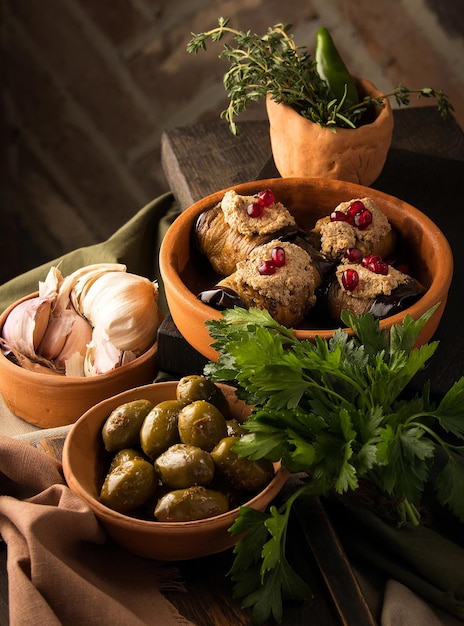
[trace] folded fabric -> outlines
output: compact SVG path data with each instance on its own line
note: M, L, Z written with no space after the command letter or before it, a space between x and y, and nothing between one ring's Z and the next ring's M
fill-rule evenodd
M163 596L159 588L175 588L180 585L175 572L159 563L132 555L106 540L105 534L91 510L68 489L55 461L27 443L0 435L0 534L7 545L7 563L9 586L9 609L11 626L84 624L88 626L106 624L125 626L159 625L164 626L193 626Z
M16 277L0 286L0 313L15 300L38 290L38 281L44 280L50 267L57 265L64 276L81 267L95 263L110 262L127 264L127 271L145 276L151 280L160 280L158 265L158 254L162 239L169 225L179 215L179 209L171 193L166 193L149 203L107 240L101 243L77 249L69 253L37 267ZM163 293L161 288L159 305L162 310L167 311Z
M436 607L424 601L411 591L410 589L398 582L393 580L388 580L385 587L383 607L381 613L380 622L381 626L412 626L416 624L419 626L460 626L462 622L448 613L442 611Z
M355 497L347 497L340 499L327 501L328 511L349 557L359 564L367 565L387 578L397 581L424 599L464 622L464 549L434 529L425 526L413 527L408 525L401 529L396 528ZM385 603L384 607L391 609L392 603Z

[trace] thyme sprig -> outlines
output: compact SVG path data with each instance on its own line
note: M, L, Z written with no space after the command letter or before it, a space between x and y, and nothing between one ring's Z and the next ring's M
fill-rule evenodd
M228 107L221 114L221 118L227 120L232 134L238 134L239 130L235 120L253 102L257 102L269 94L278 103L286 103L307 119L335 131L337 127L355 128L360 124L367 110L374 105L383 107L385 98L394 97L399 105L409 104L411 94L416 94L420 97L437 98L439 113L445 118L454 109L445 93L429 87L416 90L411 90L402 85L378 98L366 97L355 105L347 106L345 96L339 101L333 99L327 84L318 74L316 62L311 56L306 46L297 46L290 30L292 25L279 23L269 28L265 34L260 36L250 31L240 31L230 27L228 19L220 17L216 28L197 34L193 33L187 45L187 52L196 54L201 49L206 50L207 40L216 43L229 34L233 43L225 43L219 57L228 60L230 65L223 78L223 83L229 99Z

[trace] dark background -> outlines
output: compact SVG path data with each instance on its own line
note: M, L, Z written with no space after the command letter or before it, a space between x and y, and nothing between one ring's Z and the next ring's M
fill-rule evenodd
M304 2L273 0L117 0L97 2L93 0L0 0L0 213L0 284L28 269L78 247L104 240L149 200L169 189L160 162L160 140L163 129L217 120L227 101L221 81L226 65L216 58L223 46L218 44L194 57L184 50L192 32L200 32L216 26L218 16L230 17L232 27L264 33L267 27L278 22L291 23L297 43L312 50L317 28L323 24L329 28L352 73L368 78L384 91L402 82L410 88L432 85L448 92L456 108L456 118L464 128L464 14L461 0L309 0ZM244 115L245 119L264 117L264 106L258 105ZM413 100L414 106L431 103Z

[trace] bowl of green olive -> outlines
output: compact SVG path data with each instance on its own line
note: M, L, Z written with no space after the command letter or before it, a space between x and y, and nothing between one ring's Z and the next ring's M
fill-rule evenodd
M193 375L171 382L162 382L132 389L96 404L74 423L66 439L63 452L63 471L70 489L88 504L102 524L110 538L132 553L149 558L172 561L198 558L223 551L233 546L237 538L228 533L242 504L263 511L276 496L286 482L289 473L277 463L253 461L234 452L234 443L246 432L242 425L250 415L251 407L238 398L233 387L213 382L203 376Z

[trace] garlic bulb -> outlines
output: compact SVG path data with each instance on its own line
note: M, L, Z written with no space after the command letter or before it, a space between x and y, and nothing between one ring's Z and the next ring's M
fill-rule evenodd
M90 376L109 371L133 360L147 350L155 341L159 325L158 294L157 285L146 278L126 272L126 265L114 263L103 263L83 267L64 278L57 267L51 268L45 280L39 283L39 296L27 300L13 308L6 320L2 332L2 350L13 352L20 363L34 369L33 364L48 365L51 369L73 376Z
M73 292L71 296L73 302L82 315L88 319L94 328L100 327L105 333L108 339L114 346L122 351L131 351L137 354L142 354L155 341L159 322L159 316L156 304L157 300L157 290L154 284L146 278L123 272L107 272L92 280L90 285L83 285L78 299Z

